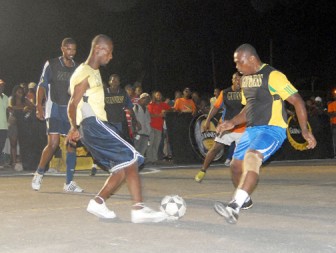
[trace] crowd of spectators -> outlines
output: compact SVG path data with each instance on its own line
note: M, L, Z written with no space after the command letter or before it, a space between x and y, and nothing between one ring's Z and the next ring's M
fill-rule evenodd
M220 92L219 88L214 89L214 96L200 96L198 92L187 87L182 90L175 90L173 100L162 94L161 90L145 91L139 82L135 85L121 85L120 75L112 74L106 86L106 110L112 125L116 125L121 135L133 145L146 158L145 164L155 164L173 160L172 151L170 146L165 121L165 111L175 111L179 113L190 113L194 116L201 114L208 114L211 107ZM4 94L5 81L0 80L0 94L1 110L0 135L1 139L0 143L1 155L0 166L10 166L16 171L36 169L37 164L43 148L46 143L45 124L35 117L36 89L37 85L33 82L15 85L9 97ZM336 127L335 114L336 94L333 94L332 101L327 101L325 97L315 96L310 97L305 100L310 123L315 132L328 130L332 135L335 148L335 132ZM9 146L10 154L6 157L6 145ZM288 108L288 115L294 115L292 109ZM115 108L119 108L116 115ZM120 100L121 96L125 99ZM336 155L334 147L334 156Z

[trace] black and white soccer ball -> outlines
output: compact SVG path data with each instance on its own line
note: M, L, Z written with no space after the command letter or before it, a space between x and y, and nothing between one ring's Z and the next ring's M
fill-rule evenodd
M168 219L172 220L176 220L180 218L185 215L187 206L185 200L181 197L177 195L168 195L164 197L161 202L160 210L168 215Z

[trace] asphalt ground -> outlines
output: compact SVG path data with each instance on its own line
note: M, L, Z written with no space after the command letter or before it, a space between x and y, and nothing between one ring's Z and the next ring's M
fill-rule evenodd
M184 217L176 221L169 221L153 224L133 224L130 220L131 201L125 184L107 202L108 207L116 212L118 218L111 220L100 219L86 212L86 207L89 201L101 188L107 177L107 173L99 172L95 177L89 176L89 171L77 171L75 180L86 192L78 194L63 193L64 173L46 174L40 192L31 190L32 172L15 172L10 169L0 169L0 199L1 203L0 214L0 253L18 253L89 252L130 252L158 252L162 253L187 252L199 253L214 252L336 252L336 159L322 160L271 163L262 168L260 181L252 197L255 206L249 210L241 211L237 225L229 224L213 210L213 205L216 200L229 201L233 190L229 169L218 164L211 167L202 183L196 183L193 179L201 165L165 166L146 167L141 173L145 202L150 208L158 209L161 199L166 195L177 194L183 197L187 204L187 211Z

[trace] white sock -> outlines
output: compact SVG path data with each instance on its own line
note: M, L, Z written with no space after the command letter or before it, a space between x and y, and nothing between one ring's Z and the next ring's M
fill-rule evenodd
M235 195L234 199L235 201L239 207L240 208L245 202L249 196L247 192L241 189L237 189Z

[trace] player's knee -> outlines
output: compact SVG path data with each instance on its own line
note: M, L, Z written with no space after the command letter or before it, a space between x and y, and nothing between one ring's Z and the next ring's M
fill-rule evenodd
M252 152L247 152L244 158L244 170L247 172L252 171L250 172L254 172L257 174L259 174L260 168L262 163L262 159L258 153Z

